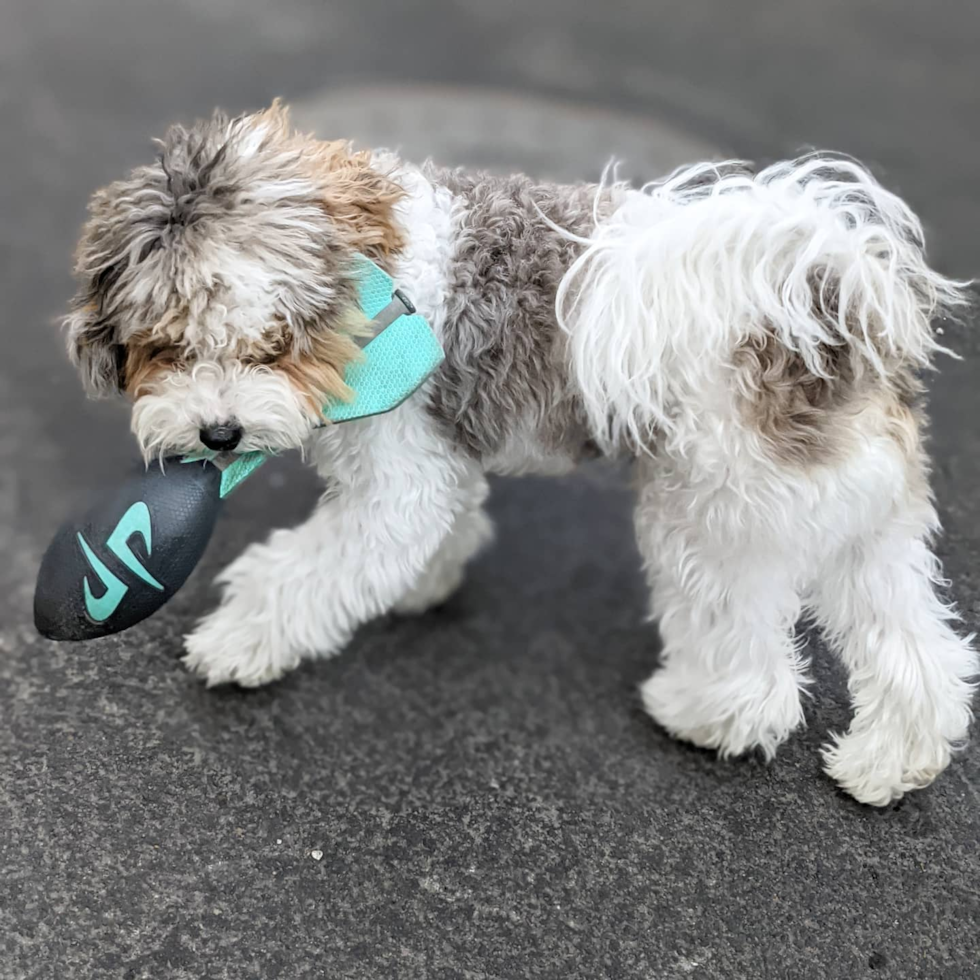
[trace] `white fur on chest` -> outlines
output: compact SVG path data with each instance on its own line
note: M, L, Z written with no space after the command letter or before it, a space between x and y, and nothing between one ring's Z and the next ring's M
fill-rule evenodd
M396 262L394 275L397 285L405 291L438 338L442 338L446 312L446 296L449 288L454 247L454 213L459 206L447 188L435 186L414 166L394 162L394 158L381 153L375 159L390 168L393 177L407 192L397 208L398 218L407 233L407 242Z

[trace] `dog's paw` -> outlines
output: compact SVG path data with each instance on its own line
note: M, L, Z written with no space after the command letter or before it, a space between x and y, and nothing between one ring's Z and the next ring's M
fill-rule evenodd
M183 639L186 653L182 661L188 669L202 678L209 687L229 683L251 688L262 686L280 678L298 663L300 657L285 646L281 639L275 637L258 617L234 611L234 603L221 607L200 621L195 629Z
M901 797L907 792L928 786L947 766L951 757L951 744L939 734L926 735L897 730L892 726L879 725L866 727L854 727L844 736L836 735L822 750L825 771L845 791L862 803L874 806L885 806Z
M743 755L754 750L760 750L766 759L773 758L779 746L804 720L798 686L790 680L780 688L750 692L743 687L737 690L716 682L695 682L688 676L669 668L661 668L639 688L646 712L674 737L706 749L715 750L723 758Z

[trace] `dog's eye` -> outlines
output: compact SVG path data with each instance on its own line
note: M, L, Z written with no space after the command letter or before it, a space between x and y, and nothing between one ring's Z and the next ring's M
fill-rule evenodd
M176 356L176 352L172 346L158 346L150 349L146 359L149 361L154 361L166 357L173 358Z
M251 352L245 359L252 363L259 365L271 365L279 361L285 352L285 344L275 344L263 350Z
M288 333L284 331L274 331L266 335L261 342L251 345L244 353L242 359L246 364L255 365L272 365L282 358L289 348L290 342Z
M266 366L274 364L279 357L273 352L264 352L262 353L247 355L243 358L244 362L251 365L261 365Z

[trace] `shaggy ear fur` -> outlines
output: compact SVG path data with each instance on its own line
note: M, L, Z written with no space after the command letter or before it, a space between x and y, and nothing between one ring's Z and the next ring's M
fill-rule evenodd
M74 256L73 274L78 285L69 312L62 321L70 360L79 369L86 392L92 397L104 397L121 392L125 349L118 319L118 311L112 298L115 287L131 272L133 242L127 241L122 249L114 239L112 219L126 196L127 187L121 182L116 182L95 192L88 205L89 217L83 228ZM151 248L141 239L135 243L141 260Z
M81 289L73 301L73 308L63 321L68 352L71 362L79 371L87 394L91 397L105 397L118 393L121 389L121 372L124 355L124 347L116 341L116 331L112 324L100 314L98 303L87 299Z
M246 118L245 122L261 139L263 145L277 145L299 153L303 166L322 189L322 204L349 245L377 261L398 253L404 245L404 236L396 221L395 206L404 195L403 189L386 174L373 168L370 150L356 151L347 140L326 141L293 130L287 107L276 99L269 109Z
M318 147L317 162L322 168L325 192L324 207L356 249L376 260L397 254L404 247L404 238L395 221L394 207L404 194L402 188L384 174L371 168L369 151L353 152L349 144L342 142L321 142Z

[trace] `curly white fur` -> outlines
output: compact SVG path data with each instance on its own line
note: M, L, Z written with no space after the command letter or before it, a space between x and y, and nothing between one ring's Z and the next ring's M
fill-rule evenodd
M881 348L924 365L938 348L929 322L935 312L963 305L962 285L933 272L925 262L920 221L902 200L884 188L860 165L846 160L815 156L774 165L750 177L740 162L687 166L631 195L595 233L561 283L556 304L558 319L569 335L575 376L594 430L606 449L617 448L625 438L633 447L647 445L654 429L672 430L678 403L689 389L705 385L707 372L762 323L788 348L799 352L815 375L825 373L818 346L847 344L864 356L876 370L883 371ZM833 332L814 299L814 282L824 290L836 290Z

